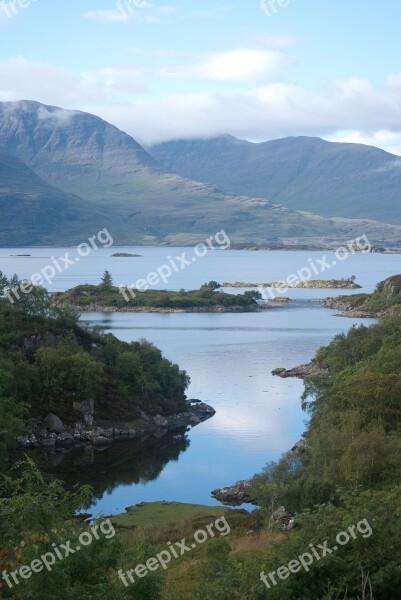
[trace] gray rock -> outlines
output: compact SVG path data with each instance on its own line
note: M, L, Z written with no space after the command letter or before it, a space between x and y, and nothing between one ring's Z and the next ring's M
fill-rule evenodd
M65 429L65 428L62 422L57 415L51 413L44 419L44 423L48 431L52 433L56 433L58 434L62 433Z
M288 512L284 506L281 506L273 512L269 520L269 529L280 528L286 530L292 529L294 525L294 519L292 515Z
M70 445L75 443L75 436L67 432L63 432L58 436L57 440L57 444L62 445Z
M154 418L154 423L159 427L164 428L168 428L168 419L158 414Z
M248 494L249 490L250 482L249 480L242 480L237 482L233 485L228 487L217 489L212 492L212 496L222 503L226 505L233 506L239 506L246 502L252 502Z
M86 401L78 402L74 402L73 405L74 410L82 415L84 423L88 426L92 426L94 422L94 400L88 400Z

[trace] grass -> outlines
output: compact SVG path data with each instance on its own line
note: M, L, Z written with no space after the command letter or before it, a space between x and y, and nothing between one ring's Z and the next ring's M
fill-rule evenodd
M125 513L110 517L111 522L116 526L121 528L154 527L158 528L192 519L208 516L212 519L220 517L227 513L229 509L219 506L212 506L174 502L161 501L159 502L141 503L127 508Z

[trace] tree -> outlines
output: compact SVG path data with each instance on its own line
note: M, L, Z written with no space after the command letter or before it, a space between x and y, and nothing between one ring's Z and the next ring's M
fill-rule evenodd
M113 282L111 274L108 270L105 270L102 277L101 282L101 287L105 290L111 290L113 286Z

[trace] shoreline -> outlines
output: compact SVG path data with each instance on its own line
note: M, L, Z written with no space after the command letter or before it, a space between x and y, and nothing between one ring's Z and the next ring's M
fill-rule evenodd
M76 304L72 304L73 307L80 312L85 313L85 312L108 313L118 312L123 313L129 312L132 313L159 313L163 314L182 313L250 313L279 308L276 306L271 306L270 304L245 307L237 305L227 307L222 305L218 305L210 307L202 307L174 308L168 308L141 306L125 306L121 307L115 306L103 306L95 304L89 304L84 306Z
M150 416L142 412L140 418L130 422L110 421L100 420L89 425L79 421L72 426L63 425L56 415L49 415L45 418L30 419L25 425L30 431L16 439L17 449L61 449L85 446L103 446L108 445L116 441L138 439L151 434L162 437L170 431L184 427L194 427L214 416L216 412L214 408L205 403L197 401L190 405L188 411L173 414L165 417L161 415ZM46 421L51 417L55 418L55 425L47 425Z

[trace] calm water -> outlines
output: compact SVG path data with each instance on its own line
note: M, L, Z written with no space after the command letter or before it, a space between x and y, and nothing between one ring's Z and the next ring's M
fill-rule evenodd
M67 479L89 482L94 486L96 497L92 510L109 514L122 511L127 506L141 501L172 500L202 503L214 503L210 496L210 490L251 476L292 446L300 437L305 428L305 416L300 409L300 398L303 388L302 380L273 378L270 371L277 367L291 367L311 359L320 346L330 341L334 335L362 321L335 317L333 312L309 301L338 293L330 290L298 290L286 292L297 302L284 308L253 314L106 314L92 313L83 315L86 321L103 326L125 341L145 338L155 343L168 358L176 362L191 375L188 397L201 399L213 405L217 411L216 417L187 432L178 432L158 440L151 438L142 443L126 442L83 454L74 450L65 455L57 454L43 459L52 471L60 473ZM275 252L215 251L175 274L167 284L157 286L171 289L196 288L206 281L270 281L284 278L322 256L322 252ZM115 284L128 284L141 278L184 251L193 256L191 248L125 248L120 251L142 254L143 258L112 258L111 254L119 250L114 247L93 252L56 277L49 290L60 291L81 283L97 283L106 267L112 273ZM341 278L355 274L364 291L372 292L377 282L401 271L400 256L358 254L350 257L323 274L320 278ZM73 258L74 251L66 248L36 249L0 249L0 269L7 274L17 272L20 277L29 277L47 265L52 257L63 256L67 250ZM33 255L28 258L9 256L22 253ZM329 253L330 263L335 256Z

